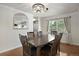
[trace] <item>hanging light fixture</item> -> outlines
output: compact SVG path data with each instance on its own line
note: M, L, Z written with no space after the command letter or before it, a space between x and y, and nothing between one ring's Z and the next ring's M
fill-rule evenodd
M47 11L49 9L47 8L46 8L44 4L38 3L36 3L32 5L32 8L33 12L38 16L35 16L36 19L32 21L37 22L38 26L37 24L37 30L35 31L39 31L37 32L41 31L41 24L40 20L39 13L43 13Z
M32 6L33 12L38 13L39 13L45 12L49 9L45 7L46 6L40 3L37 3Z

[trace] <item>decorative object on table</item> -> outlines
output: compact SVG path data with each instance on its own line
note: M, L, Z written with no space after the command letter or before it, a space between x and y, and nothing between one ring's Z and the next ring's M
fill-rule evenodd
M33 31L36 32L38 31L38 18L37 17L33 17Z
M13 28L16 29L28 29L28 17L23 13L16 13L15 15L14 13L13 20Z
M37 35L39 36L37 37L42 37L42 31L39 31Z

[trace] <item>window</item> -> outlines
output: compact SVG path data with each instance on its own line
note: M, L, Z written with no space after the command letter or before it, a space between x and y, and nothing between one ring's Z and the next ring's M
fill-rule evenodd
M48 24L48 32L51 33L51 31L64 32L66 32L64 21L64 19L60 19L56 20L50 20Z

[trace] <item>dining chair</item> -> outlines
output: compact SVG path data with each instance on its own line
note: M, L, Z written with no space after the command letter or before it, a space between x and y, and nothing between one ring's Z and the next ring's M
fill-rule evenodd
M40 54L42 54L50 56L56 56L57 54L57 49L60 53L60 41L62 37L63 33L59 33L58 35L55 35L55 39L49 43L45 45L45 46L41 48L42 53Z
M47 56L48 56L52 55L52 45L54 42L55 41L52 41L48 43L41 48L40 51L41 52L40 55ZM56 31L53 33L50 34L52 35L56 35L57 34ZM55 50L54 48L53 50L55 51L53 53L54 53L53 56L54 55L56 51ZM55 38L56 40L56 37Z
M53 56L57 55L57 49L60 53L60 41L62 37L63 33L59 33L58 35L55 35L55 38L52 43L49 43L49 46L51 46L51 53Z
M29 40L25 34L25 36L20 34L19 33L19 37L23 48L23 56L28 56L33 55L31 56L35 55L36 47L32 46L33 45L28 44L28 40Z
M57 35L57 31L51 31L51 35Z
M27 32L28 39L32 39L35 35L34 32Z
M59 53L60 51L60 41L63 35L63 33L59 33L58 37L59 35L58 40L58 45L57 43L58 47Z
M26 35L19 34L19 37L22 45L25 45L27 43L27 39L28 40Z
M23 55L27 55L25 54L25 50L24 50L27 45L27 41L26 43L27 39L27 37L28 36L24 35L19 34L19 36L23 49Z
M43 46L40 50L40 56L50 56L51 50L50 51L51 47L47 44Z

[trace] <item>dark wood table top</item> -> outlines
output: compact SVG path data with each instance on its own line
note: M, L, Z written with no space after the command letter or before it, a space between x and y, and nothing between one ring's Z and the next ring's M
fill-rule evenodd
M37 36L32 38L31 40L28 40L28 43L36 47L39 46L44 45L54 40L55 38L55 36L53 35L47 34L49 35L42 35L41 37L37 37Z

